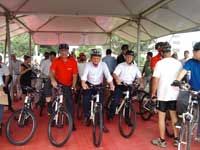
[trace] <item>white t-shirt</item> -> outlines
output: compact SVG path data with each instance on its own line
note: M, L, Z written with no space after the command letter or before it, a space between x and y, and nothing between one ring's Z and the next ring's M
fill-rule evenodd
M176 87L171 86L171 85L175 79L176 81L177 76L179 72L182 68L182 64L177 60L173 58L169 57L171 58L165 58L159 61L156 65L154 70L153 77L159 78L159 80L157 92L157 96L159 101L171 101L176 100L179 92L179 89Z
M0 73L0 85L4 85L3 80L3 75L8 76L10 73L8 67L4 64L1 63L0 66L1 64Z
M82 76L85 68L86 62L82 63L78 63L78 71L80 78Z
M15 60L17 61L11 61L11 65L9 66L11 70L11 74L14 75L19 75L20 73L20 69L22 62L19 60Z
M138 67L134 64L128 64L125 62L118 64L113 73L114 73L118 76L120 80L127 84L132 84L132 83L135 79L136 78L141 78L141 73Z
M105 75L105 77L109 83L110 82L112 81L112 77L107 66L104 62L101 62L97 65L99 66L94 66L92 62L87 62L89 63L86 63L84 71L82 77L81 75L81 80L86 81L87 81L92 84L97 85L103 83L103 78Z
M49 76L49 74L51 63L50 59L45 59L47 60L43 60L40 65L40 69L43 74L47 76Z

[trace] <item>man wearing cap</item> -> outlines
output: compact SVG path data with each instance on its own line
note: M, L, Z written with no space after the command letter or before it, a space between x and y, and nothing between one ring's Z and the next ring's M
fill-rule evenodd
M89 121L90 113L89 114L90 106L90 100L92 96L95 92L95 90L91 89L90 90L88 85L92 85L91 84L96 86L104 84L103 83L103 79L105 75L105 77L110 86L111 90L114 90L113 79L106 64L103 62L101 62L101 57L102 55L100 51L96 49L92 49L91 52L91 62L86 63L84 71L82 77L81 75L82 86L84 90L83 102L84 114L85 120L84 118L84 123L87 125L89 125ZM103 105L103 91L102 89L98 92L100 92L100 101ZM103 129L104 132L108 132L108 130L105 126L105 123Z
M156 42L155 48L158 52L158 54L156 56L152 57L150 64L150 66L153 73L153 71L156 65L156 63L162 59L162 54L163 56L162 51L162 46L164 42L158 42L157 44Z
M51 83L53 87L56 87L58 83L59 84L63 85L63 94L64 98L66 101L66 107L69 112L72 116L73 120L74 119L73 114L73 110L72 93L72 88L76 89L75 88L75 87L77 79L78 70L77 63L75 59L71 57L68 57L69 53L69 48L68 44L60 44L59 47L59 52L60 56L58 58L54 59L51 65L50 69L50 73ZM74 120L73 121L73 130L75 130Z
M125 62L125 55L129 48L129 45L125 44L124 43L121 47L121 52L122 50L121 54L117 57L117 64L119 64L123 62Z
M143 83L141 78L142 76L140 71L138 67L134 64L133 63L134 56L134 52L130 50L128 50L125 55L125 62L118 64L113 73L113 76L115 80L117 85L116 86L114 93L109 112L109 119L113 119L113 116L114 118L116 108L120 101L121 96L122 98L122 93L124 90L123 85L122 87L122 82L129 85L132 85L133 81L137 78L138 78L141 84L141 88L143 85Z
M158 123L160 135L160 137L155 139L151 141L153 145L155 145L163 148L167 147L167 145L165 139L165 123L166 111L169 111L172 122L174 134L174 146L177 146L178 142L178 135L177 130L175 127L175 123L177 122L176 107L176 101L179 91L179 90L171 86L171 84L176 78L178 74L182 67L181 62L171 57L171 47L169 43L165 41L162 45L162 47L163 59L157 62L153 73L152 89L151 94L153 100L156 101L155 97L157 97L157 101L158 119Z

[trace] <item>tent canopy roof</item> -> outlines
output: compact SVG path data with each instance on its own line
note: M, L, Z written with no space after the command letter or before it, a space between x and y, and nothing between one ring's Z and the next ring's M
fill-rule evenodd
M10 23L11 33L11 37L26 32L30 32L35 43L40 44L55 45L62 42L68 43L71 45L92 45L109 43L111 34L115 34L129 41L133 42L137 42L137 24L140 19L141 28L140 29L141 35L140 39L144 41L154 39L166 35L183 32L196 31L200 30L200 1L198 0L135 0L89 0L61 0L57 1L53 0L0 0L0 40L5 40L5 15L9 14L11 19Z

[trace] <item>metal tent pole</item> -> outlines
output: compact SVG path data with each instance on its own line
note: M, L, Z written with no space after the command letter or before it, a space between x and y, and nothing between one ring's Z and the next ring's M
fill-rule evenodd
M137 27L137 58L138 56L137 61L137 65L140 66L140 60L139 62L140 52L140 47L141 49L140 42L140 38L141 34L140 30L141 26L141 20L142 19L138 18Z
M32 45L31 32L29 32L29 55L32 56Z
M6 62L6 58L7 48L7 33L6 35L4 45L4 64Z
M9 14L6 14L6 40L7 44L6 44L8 52L9 64L11 63L11 46L10 33L9 19Z

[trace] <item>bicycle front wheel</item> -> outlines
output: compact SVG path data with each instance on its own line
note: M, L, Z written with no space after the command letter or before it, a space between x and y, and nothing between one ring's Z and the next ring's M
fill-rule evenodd
M99 147L101 143L103 134L103 120L102 107L100 106L98 107L96 107L94 111L94 115L93 126L93 135L92 133L93 137L93 144L97 147Z
M60 147L64 145L67 142L71 135L72 131L72 118L70 114L65 111L60 111L51 116L48 125L48 137L52 145L57 146L55 147Z
M179 137L178 150L190 150L191 142L191 135L192 137L191 129L191 125L189 121L184 122L186 123L182 123L179 135Z
M27 109L21 109L12 114L9 118L6 125L6 136L11 144L18 145L18 146L23 145L30 141L33 136L35 132L36 128L37 125L35 116L32 111L31 111Z
M132 106L133 105L126 106L126 103L125 105L120 112L119 117L119 123L118 125L120 133L123 137L128 138L132 135L136 127L136 113Z

